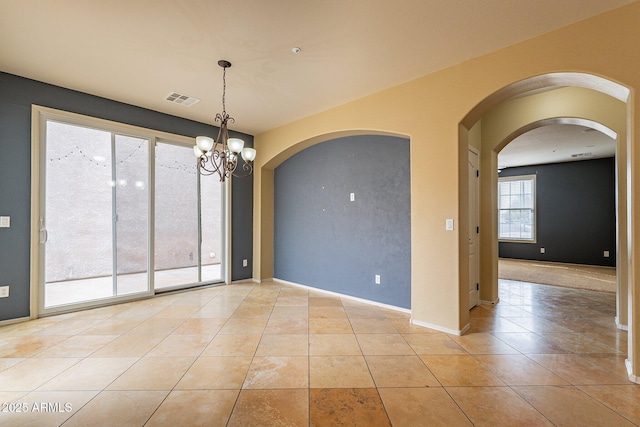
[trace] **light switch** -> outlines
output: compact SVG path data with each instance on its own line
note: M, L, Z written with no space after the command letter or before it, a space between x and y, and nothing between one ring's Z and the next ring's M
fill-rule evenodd
M9 228L10 226L10 217L8 216L0 216L0 228Z
M351 192L353 193L350 193L350 201L353 201L351 202L355 201L355 193Z
M446 219L445 224L445 228L447 231L451 231L454 230L454 220L452 219Z

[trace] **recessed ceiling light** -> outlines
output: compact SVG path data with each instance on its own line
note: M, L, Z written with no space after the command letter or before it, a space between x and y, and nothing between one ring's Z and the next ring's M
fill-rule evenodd
M301 52L301 48L299 47L294 47L291 49L294 54L297 54Z

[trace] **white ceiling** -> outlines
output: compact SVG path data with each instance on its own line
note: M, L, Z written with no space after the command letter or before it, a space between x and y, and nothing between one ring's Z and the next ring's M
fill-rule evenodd
M516 138L501 151L498 156L498 168L554 163L602 158L615 156L616 143L614 139L595 129L578 125L568 124L551 124L530 131Z
M185 118L212 124L216 112L221 111L222 69L216 64L220 58L234 63L227 73L227 110L236 120L233 129L256 134L404 82L633 2L628 0L402 0L90 0L0 0L0 70ZM200 102L190 107L169 103L164 97L174 91L198 98ZM303 50L297 55L290 51L295 45Z

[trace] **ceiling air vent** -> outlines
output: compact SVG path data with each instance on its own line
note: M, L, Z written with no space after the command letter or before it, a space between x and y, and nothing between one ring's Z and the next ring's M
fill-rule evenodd
M583 158L592 157L592 153L590 152L586 152L588 153L584 153L572 154L571 157L574 158Z
M168 101L189 107L200 101L199 99L185 95L175 92L171 92L165 99Z

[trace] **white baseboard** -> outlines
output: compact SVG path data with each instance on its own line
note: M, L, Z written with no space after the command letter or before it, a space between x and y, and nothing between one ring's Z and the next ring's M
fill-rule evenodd
M31 318L29 317L21 317L23 318L10 319L2 321L0 321L0 326L8 325L16 323L19 323L31 320Z
M633 368L632 363L629 359L625 359L625 363L627 370L628 377L630 381L640 384L640 377L637 376L633 374Z
M410 322L415 325L432 329L440 331L446 333L459 336L463 335L471 327L470 322L466 325L460 330L454 330L435 325L425 322L419 321L411 318Z
M398 311L409 314L410 314L412 310L404 308L382 303L361 298L343 294L331 291L321 289L309 286L274 278L272 281L283 284L297 287L329 295L347 299L373 305L392 310Z
M619 319L616 315L615 320L616 328L621 330L628 331L629 329L628 325L626 325L620 324Z
M250 279L244 279L233 281L232 280L230 284L251 284L255 283L255 280L252 278L248 278Z
M499 303L500 300L499 297L497 299L493 301L485 300L480 300L480 304L483 305L494 305L498 303Z

